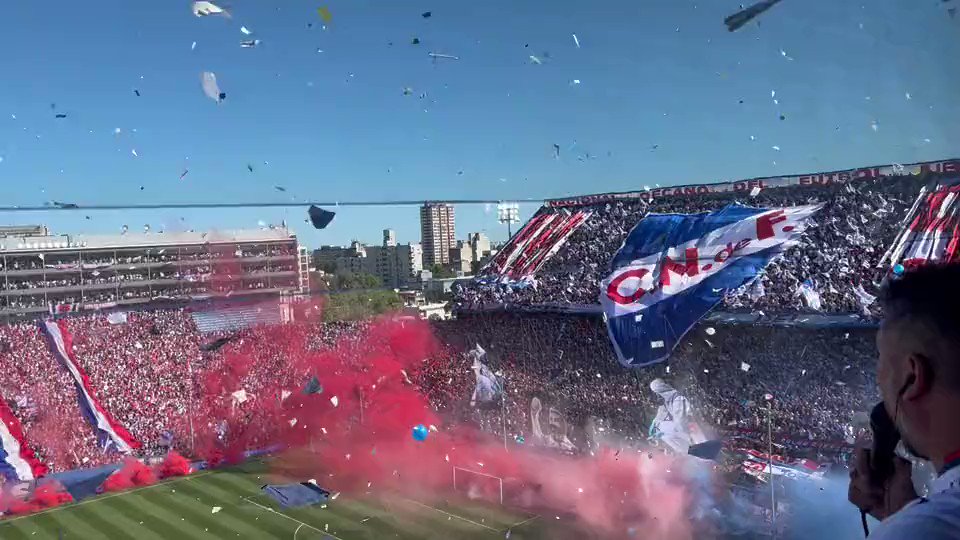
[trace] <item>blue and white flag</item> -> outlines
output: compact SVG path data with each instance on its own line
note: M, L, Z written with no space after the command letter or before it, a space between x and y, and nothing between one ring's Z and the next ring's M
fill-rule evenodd
M650 215L642 219L630 233L611 263L612 272L601 286L600 298L612 343L622 364L629 367L639 367L666 360L683 335L718 303L727 291L740 287L757 277L771 259L793 243L803 231L806 219L819 209L821 205L768 209L731 205L715 212L689 215Z

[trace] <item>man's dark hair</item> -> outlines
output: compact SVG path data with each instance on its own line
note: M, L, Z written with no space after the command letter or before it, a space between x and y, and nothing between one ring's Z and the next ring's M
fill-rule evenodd
M881 296L885 325L895 324L902 321L910 324L903 339L916 338L927 350L945 352L932 359L937 365L933 368L942 374L951 386L960 390L960 264L924 266L907 272L901 277L894 277L885 286ZM928 343L934 339L939 343Z

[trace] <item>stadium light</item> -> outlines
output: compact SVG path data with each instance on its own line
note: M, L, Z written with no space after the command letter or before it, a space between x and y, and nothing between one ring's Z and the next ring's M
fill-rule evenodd
M502 202L497 205L498 221L502 224L507 224L508 228L508 237L512 237L512 224L520 223L519 212L519 207L518 203L502 203Z

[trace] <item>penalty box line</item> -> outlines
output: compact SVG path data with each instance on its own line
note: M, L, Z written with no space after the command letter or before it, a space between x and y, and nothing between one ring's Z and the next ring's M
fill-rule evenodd
M343 539L329 532L325 531L286 514L256 502L251 499L251 497L242 497L243 500L262 509L297 523L300 525L297 530L301 527L307 527L337 540L343 540Z
M409 498L401 497L401 500L415 504L423 508L429 509L438 512L447 516L453 518L496 532L503 532L499 529L497 529L464 517L443 510L420 502Z

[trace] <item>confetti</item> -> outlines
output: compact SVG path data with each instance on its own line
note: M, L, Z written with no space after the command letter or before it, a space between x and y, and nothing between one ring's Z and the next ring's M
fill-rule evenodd
M557 144L553 144L554 151L554 155L555 159L559 159L560 157L560 146Z
M221 15L229 18L230 16L229 12L211 2L203 0L204 1L195 1L192 5L192 11L196 17L200 17L214 15Z
M879 128L878 122L876 120L872 120L870 125L871 129L876 132Z
M327 7L318 7L317 12L321 19L326 23L332 22L332 15L330 11Z
M751 367L750 364L749 364L745 362L741 362L740 367L741 370L745 372L747 372L749 371Z
M712 336L716 334L716 332L715 328L711 327L707 327L704 332L708 335Z
M571 81L571 85L577 85L581 84L581 81L578 79L574 79Z
M191 51L192 51L196 49L197 43L196 41L193 41L191 47Z
M751 198L755 197L759 195L762 189L758 186L754 186L751 190L749 195Z
M775 145L771 147L773 148L772 149L776 151L780 151L782 149L779 146Z
M335 407L337 407L339 403L338 397L336 396L332 396L330 399L331 404Z
M460 60L459 56L431 52L427 55L435 60L438 59L445 59Z
M202 88L206 96L214 100L219 104L225 99L226 95L220 89L217 82L216 75L212 72L203 72L201 75Z
M241 41L239 45L243 48L254 48L258 46L261 42L259 39Z
M541 65L542 64L542 60L536 56L534 55L529 55L529 58L532 63L537 65Z
M428 11L421 14L423 15L420 15L424 18L428 18L432 17L432 12Z
M221 508L223 507L216 506L212 507L212 513L214 514L219 512L223 509Z
M252 31L251 31L244 26L241 26L240 30L243 34L247 35L251 35L252 33Z
M576 34L572 34L573 39L575 44L578 49L581 47L579 40Z
M911 100L912 98L910 91L905 93L905 97L907 100Z
M67 118L67 114L59 113L55 115L55 118L59 119L63 119Z
M137 153L136 149L131 149L131 152L134 157L138 157L138 153Z
M664 341L660 340L656 341L651 341L650 344L651 348L663 348L664 346Z

